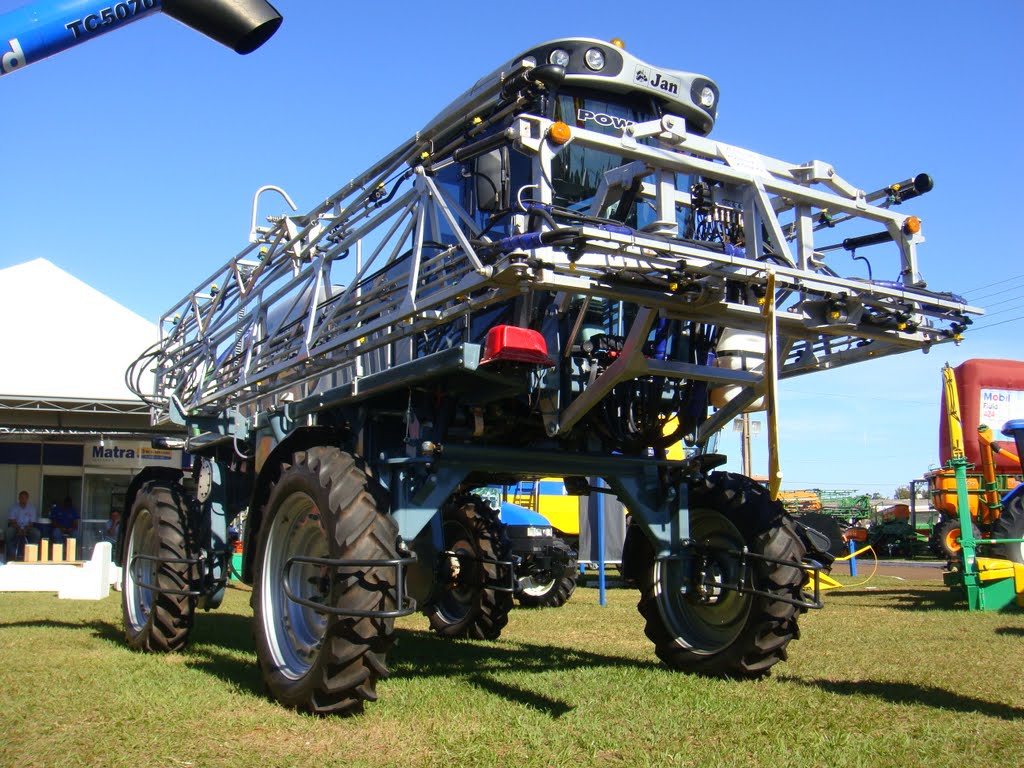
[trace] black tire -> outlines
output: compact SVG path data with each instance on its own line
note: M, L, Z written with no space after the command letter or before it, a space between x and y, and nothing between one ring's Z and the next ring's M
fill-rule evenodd
M560 607L566 603L576 589L578 572L574 568L572 572L543 584L534 584L524 587L516 594L519 604L524 607L534 608L547 607Z
M502 535L502 527L495 513L481 497L471 495L457 497L442 509L442 523L446 551L452 553L443 564L433 596L424 609L432 629L440 635L448 638L497 639L507 623L513 600L511 592L499 591L484 585L499 580L499 567L488 560L508 561L508 544Z
M195 566L187 561L193 557L189 541L188 529L190 505L194 503L187 495L180 484L156 479L145 484L135 496L125 536L125 553L122 572L122 612L127 642L131 647L148 652L171 652L180 650L187 644L193 623L196 600L194 596L163 591L189 592L194 587Z
M929 547L936 557L949 561L956 561L960 559L962 549L958 540L961 535L961 525L958 516L944 519L934 525L929 541ZM972 530L976 539L981 537L981 530L972 522Z
M714 676L753 678L765 676L773 665L786 659L788 642L798 637L797 619L806 609L780 600L715 587L715 581L738 583L739 560L711 549L703 567L711 579L705 579L703 596L695 589L685 596L678 589L683 584L679 560L656 561L650 541L634 526L630 543L631 573L637 573L641 594L638 610L646 620L645 633L654 644L656 655L672 669ZM746 545L751 553L800 564L807 550L781 503L771 501L767 489L744 476L717 471L690 484L689 495L691 537L699 543L739 551ZM748 563L753 588L783 598L798 599L809 575L798 566L752 559Z
M354 714L362 711L366 701L376 701L376 681L387 675L386 654L393 644L394 618L359 618L329 614L291 600L285 595L286 586L294 596L337 609L394 611L396 570L390 567L336 567L295 562L289 570L284 567L291 557L308 557L356 560L396 559L397 525L387 513L386 494L356 458L333 447L317 447L294 454L292 464L283 468L265 503L258 539L252 598L256 651L264 681L272 696L285 706L318 714Z
M1003 508L999 517L992 526L992 538L1024 538L1024 497L1016 495ZM1024 543L992 545L992 556L1009 560L1024 565Z

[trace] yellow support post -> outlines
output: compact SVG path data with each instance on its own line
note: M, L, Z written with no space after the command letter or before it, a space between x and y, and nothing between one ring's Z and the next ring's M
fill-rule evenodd
M774 501L778 499L782 478L779 455L777 386L778 382L777 339L777 328L775 298L775 274L773 270L768 270L765 298L762 311L765 321L765 353L764 374L767 430L769 446L769 473L768 484L770 498Z
M947 363L942 370L946 404L947 421L949 429L949 436L952 458L962 460L965 456L963 430L957 387L954 374L954 369Z

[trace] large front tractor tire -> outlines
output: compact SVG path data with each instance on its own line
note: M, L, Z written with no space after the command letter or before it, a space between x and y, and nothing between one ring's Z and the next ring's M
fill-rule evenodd
M393 644L394 616L396 609L397 569L384 565L345 565L342 561L396 561L397 525L387 513L386 493L359 460L335 447L316 447L293 455L292 464L284 466L265 503L258 541L252 601L257 655L265 683L272 696L284 705L317 714L353 714L362 711L366 701L376 701L376 682L387 675L386 654ZM356 617L352 612L371 613Z
M189 540L189 510L194 502L179 483L165 480L155 480L147 483L137 493L129 516L122 573L122 610L127 642L134 648L151 652L170 652L180 650L187 644L193 624L196 598L191 594L195 579L195 563Z
M441 636L449 638L497 639L507 622L513 599L511 592L493 589L505 568L497 563L508 561L508 546L496 515L481 497L470 495L455 498L441 511L445 548L434 593L424 610L432 629Z
M797 617L807 608L787 601L804 602L801 591L809 576L799 565L808 551L793 522L785 513L780 503L771 501L767 489L746 477L717 471L692 483L689 489L690 533L697 546L692 578L684 575L682 560L656 560L651 543L637 526L632 526L627 537L628 572L634 576L641 592L638 610L646 619L645 633L654 644L656 655L672 669L712 676L755 678L766 675L772 666L786 658L788 642L798 637ZM730 588L742 582L739 554L745 546L754 557L747 557L748 586L762 595Z

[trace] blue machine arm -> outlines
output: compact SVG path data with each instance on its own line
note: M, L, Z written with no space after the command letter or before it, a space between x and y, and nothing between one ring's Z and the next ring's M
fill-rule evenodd
M0 16L0 75L4 75L57 53L125 26L152 13L161 11L242 54L251 52L264 43L280 26L282 17L266 0L38 0L33 3Z

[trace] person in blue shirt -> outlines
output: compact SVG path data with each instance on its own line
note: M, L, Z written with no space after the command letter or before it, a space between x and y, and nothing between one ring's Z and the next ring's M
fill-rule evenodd
M77 531L80 515L73 505L71 498L66 496L60 506L55 504L50 513L51 527L51 541L55 544L62 544L68 538L73 538L77 537Z

